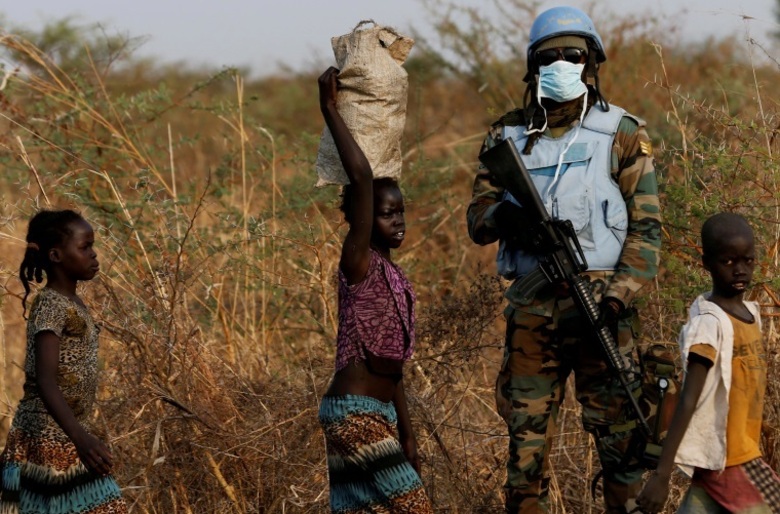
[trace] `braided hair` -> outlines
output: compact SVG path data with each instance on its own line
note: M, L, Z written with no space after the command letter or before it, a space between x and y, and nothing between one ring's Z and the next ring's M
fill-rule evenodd
M73 234L69 224L84 220L83 216L75 211L68 209L63 210L42 210L35 214L30 221L26 238L27 246L20 268L19 275L26 293L21 301L26 315L26 301L30 292L30 282L34 280L37 284L42 282L44 271L48 274L52 263L49 259L49 253L52 248L61 244Z
M347 223L351 224L353 220L351 218L350 207L354 193L352 184L347 184L343 186L341 195L342 201L339 209L343 212L345 220ZM394 178L388 177L382 177L373 179L373 189L374 193L378 190L384 187L391 187L399 188L398 182Z

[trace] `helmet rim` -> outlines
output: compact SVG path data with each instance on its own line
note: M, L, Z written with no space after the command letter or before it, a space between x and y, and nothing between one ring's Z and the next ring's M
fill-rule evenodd
M607 60L602 40L589 16L579 8L564 6L562 7L554 7L545 11L538 15L531 27L527 52L527 61L529 71L533 62L533 55L535 48L545 41L559 36L576 36L584 38L595 52L596 62L601 63Z

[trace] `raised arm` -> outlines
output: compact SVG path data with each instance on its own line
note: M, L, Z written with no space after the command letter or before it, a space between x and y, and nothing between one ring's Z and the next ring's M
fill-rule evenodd
M374 217L373 194L373 174L370 164L336 109L338 68L330 67L318 79L321 112L332 135L342 163L352 188L351 201L346 207L350 227L342 247L340 266L349 284L359 283L366 275L370 259L370 243Z
M102 441L89 433L81 426L64 397L56 379L59 360L60 338L54 333L50 331L42 331L35 335L35 360L36 380L40 396L48 412L73 442L83 464L96 472L104 475L110 473L112 465L112 458L110 450Z

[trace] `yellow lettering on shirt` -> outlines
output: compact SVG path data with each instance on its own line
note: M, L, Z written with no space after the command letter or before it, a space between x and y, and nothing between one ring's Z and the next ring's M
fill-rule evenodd
M729 315L734 331L731 387L729 397L729 409L727 421L727 466L739 465L761 456L760 445L761 425L767 370L765 353L758 323L748 323Z

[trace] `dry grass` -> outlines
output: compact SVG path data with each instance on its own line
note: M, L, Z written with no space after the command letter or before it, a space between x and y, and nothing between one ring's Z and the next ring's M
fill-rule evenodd
M271 79L247 85L235 71L190 79L127 66L120 70L88 56L69 68L21 38L4 35L1 46L26 66L8 74L0 90L0 157L6 172L0 184L0 279L5 289L0 313L4 434L21 392L24 331L16 273L26 221L38 205L76 206L97 226L103 274L83 290L103 328L101 401L93 422L108 438L120 464L117 474L135 513L311 513L327 511L327 482L323 443L316 417L319 399L331 376L336 326L334 274L343 233L334 190L314 191L313 159L321 125L317 111L314 75ZM518 91L478 90L480 76L499 84L517 63L486 59L460 75L412 73L403 188L408 198L409 241L396 257L415 283L419 298L418 352L408 371L410 406L424 461L423 479L439 513L499 512L507 441L504 425L495 412L493 387L503 339L501 283L493 277L494 248L477 248L467 238L464 215L483 129ZM754 220L764 249L756 294L765 312L771 378L778 375L778 339L775 325L778 219L775 180L776 99L766 92L778 73L772 66L737 67L738 52L724 45L724 62L693 65L682 57L649 44L641 26L626 21L621 48L604 72L621 78L604 86L618 105L637 105L663 139L658 155L666 222L664 268L659 280L642 295L646 336L674 339L692 295L707 284L697 266L696 235L701 220L716 209L737 209ZM599 499L591 499L588 486L598 467L593 444L580 428L578 407L570 399L563 408L553 456L553 513L599 513ZM780 385L770 381L764 439L767 460L780 469ZM723 71L724 90L714 94L702 89L714 67ZM621 80L648 81L638 96L616 85ZM686 484L678 479L668 511L672 512Z

